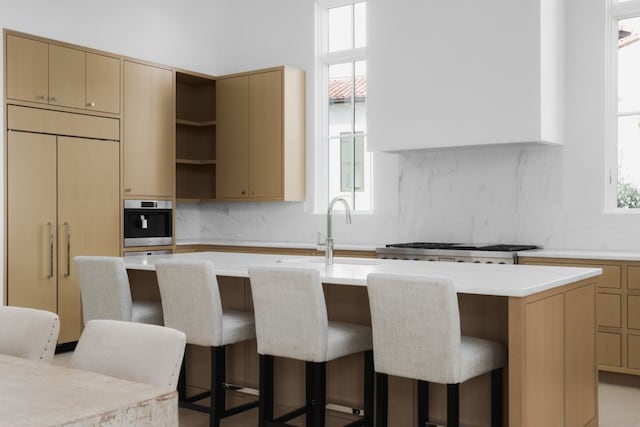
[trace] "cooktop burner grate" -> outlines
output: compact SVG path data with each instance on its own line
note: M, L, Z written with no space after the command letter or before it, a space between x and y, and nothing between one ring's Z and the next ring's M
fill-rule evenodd
M472 244L454 243L422 242L411 242L407 243L386 244L386 248L426 249L453 250L493 251L514 252L527 250L538 249L538 246L533 245L511 244L476 245Z

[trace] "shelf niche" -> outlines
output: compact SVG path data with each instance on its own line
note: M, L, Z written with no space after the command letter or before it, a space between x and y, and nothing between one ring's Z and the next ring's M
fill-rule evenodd
M176 198L180 201L201 201L215 199L216 153L216 83L214 78L205 76L181 72L176 72Z

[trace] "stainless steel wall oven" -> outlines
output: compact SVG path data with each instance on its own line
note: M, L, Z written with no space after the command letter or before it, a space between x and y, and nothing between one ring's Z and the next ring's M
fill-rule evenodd
M124 206L123 227L124 247L162 246L167 245L171 245L173 241L172 223L173 219L173 207L171 201L137 200L124 200Z

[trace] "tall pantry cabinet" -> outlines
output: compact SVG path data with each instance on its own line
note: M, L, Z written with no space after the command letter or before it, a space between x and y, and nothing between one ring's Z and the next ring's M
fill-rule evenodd
M9 106L7 145L7 305L45 309L59 314L61 322L60 343L76 341L80 335L82 322L79 287L73 259L74 255L119 255L119 165L118 120L93 118L88 121L107 121L106 131L109 135L96 133L96 137L62 136L63 132L50 126L29 128L32 123L44 120L62 122L61 127L67 127L67 133L74 130L63 122L69 118L70 114L13 106ZM79 134L92 135L91 124L81 122Z

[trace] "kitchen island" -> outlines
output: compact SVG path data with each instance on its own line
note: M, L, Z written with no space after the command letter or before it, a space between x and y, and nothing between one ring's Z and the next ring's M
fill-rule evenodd
M448 277L454 281L459 297L462 330L464 334L500 341L507 345L509 358L505 378L505 424L512 427L563 426L597 426L597 385L595 329L595 278L602 272L597 268L552 267L433 262L419 262L375 259L335 258L333 267L325 267L323 258L239 253L204 252L182 254L124 258L133 287L154 284L154 262L160 258L207 259L214 264L219 278L223 302L228 308L252 309L247 267L255 265L288 265L319 269L325 288L329 317L334 320L370 323L365 277L372 272ZM329 364L328 402L362 409L362 392L359 386L362 373L360 357L346 357ZM461 385L461 421L463 425L489 426L489 381L486 375ZM304 369L303 364L281 359L276 365L276 399L282 412L300 403L304 393ZM401 427L415 425L415 383L407 379L392 378L390 382L390 424ZM229 360L235 362L228 370L229 381L257 388L257 359L254 342L229 350ZM431 413L435 421L444 421L444 387L433 385L430 399ZM186 382L197 388L207 386L208 373L195 374L193 369ZM202 362L198 367L206 370L207 362Z

